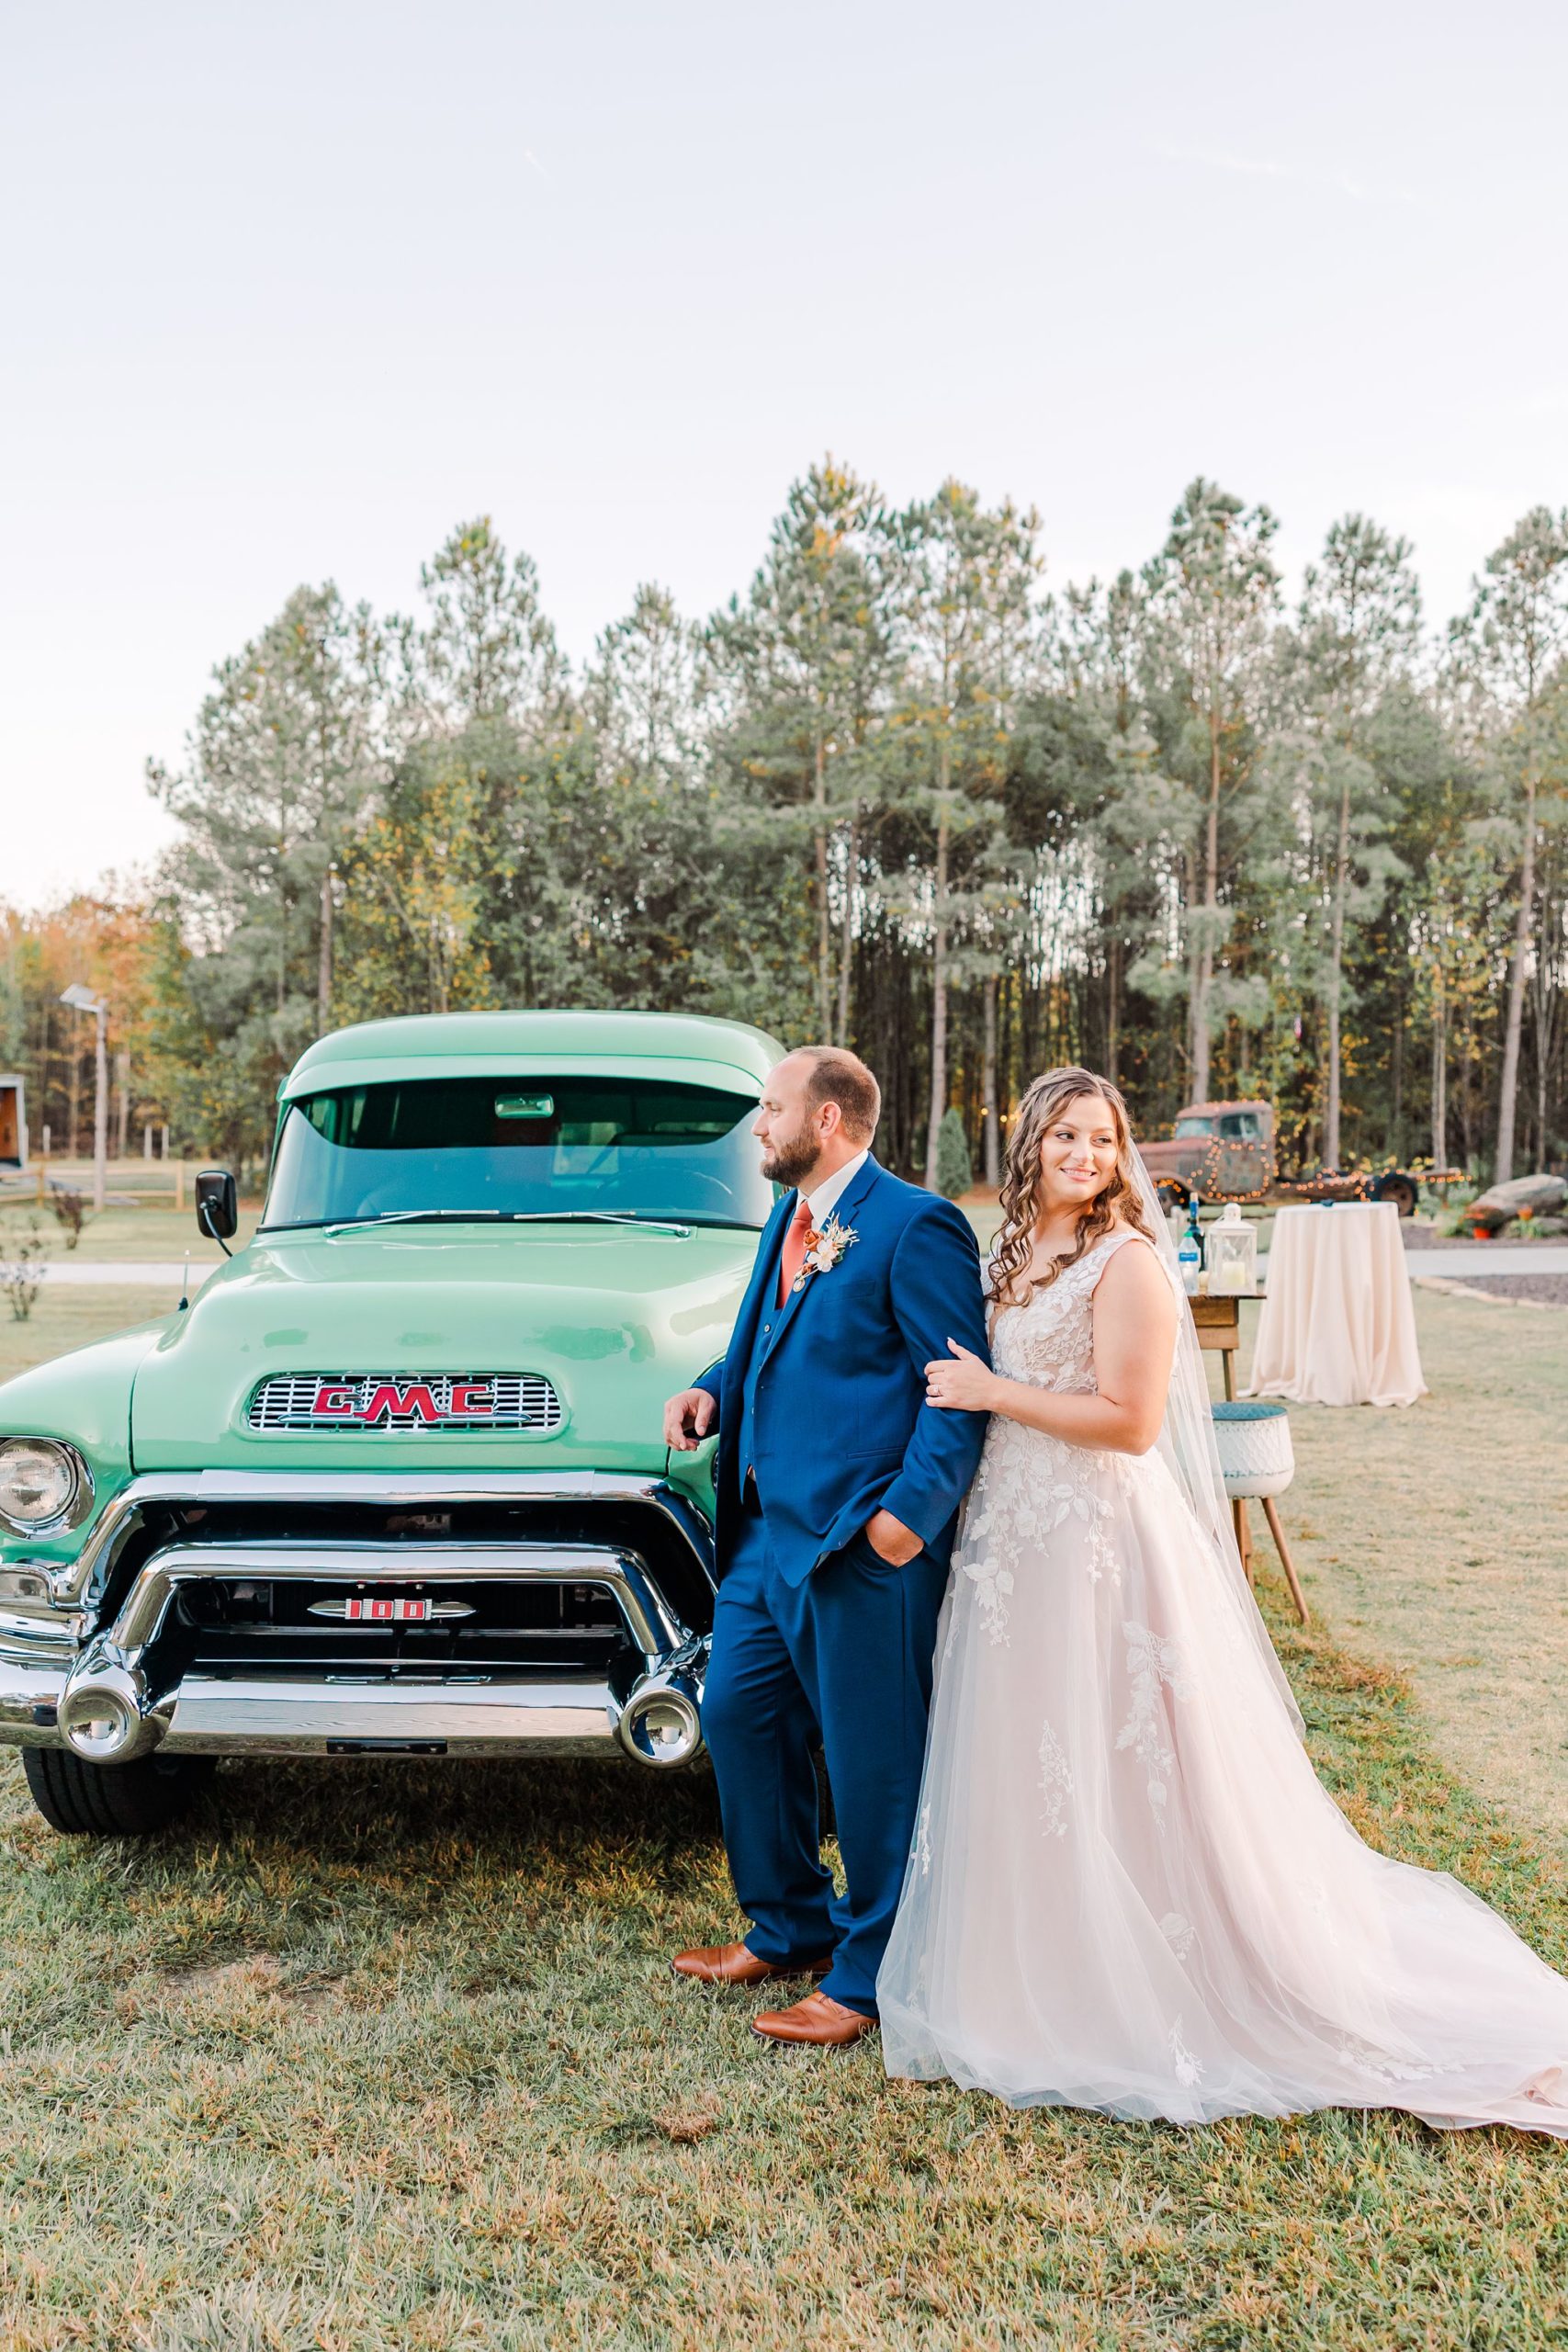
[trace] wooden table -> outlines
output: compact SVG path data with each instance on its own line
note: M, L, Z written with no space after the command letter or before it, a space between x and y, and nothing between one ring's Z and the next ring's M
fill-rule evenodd
M1222 1379L1226 1401L1235 1400L1235 1361L1241 1343L1239 1307L1243 1299L1261 1300L1266 1294L1260 1288L1247 1292L1215 1294L1190 1296L1188 1302L1201 1350L1222 1354ZM1248 1581L1252 1581L1252 1544L1246 1501L1238 1496L1230 1502L1237 1546ZM1269 1503L1266 1509L1300 1617L1306 1623L1306 1609L1273 1507Z
M1243 1293L1221 1293L1189 1297L1188 1302L1201 1350L1221 1352L1224 1392L1226 1401L1234 1401L1235 1394L1235 1362L1241 1341L1239 1306L1244 1298L1258 1300L1266 1295L1260 1288Z

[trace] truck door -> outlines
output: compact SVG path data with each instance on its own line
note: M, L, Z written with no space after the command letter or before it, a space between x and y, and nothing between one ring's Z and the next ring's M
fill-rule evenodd
M1266 1186L1265 1148L1260 1114L1251 1109L1223 1114L1220 1120L1220 1186L1223 1196L1259 1195Z

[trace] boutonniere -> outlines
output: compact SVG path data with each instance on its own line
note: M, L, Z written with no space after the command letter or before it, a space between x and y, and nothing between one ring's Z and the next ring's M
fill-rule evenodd
M834 1216L830 1216L820 1230L813 1228L807 1232L802 1266L792 1285L792 1291L801 1291L811 1275L832 1270L859 1238L853 1228L840 1226Z

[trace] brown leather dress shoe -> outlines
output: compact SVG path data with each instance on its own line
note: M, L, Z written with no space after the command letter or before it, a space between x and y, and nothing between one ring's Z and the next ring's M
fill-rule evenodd
M878 2020L841 2004L818 1990L784 2010L761 2013L751 2020L753 2032L773 2041L834 2047L847 2046L876 2030Z
M701 1983L748 1987L781 1978L824 1975L831 1964L829 1956L792 1966L771 1964L752 1952L743 1941L717 1947L691 1949L676 1954L671 1964L674 1973Z

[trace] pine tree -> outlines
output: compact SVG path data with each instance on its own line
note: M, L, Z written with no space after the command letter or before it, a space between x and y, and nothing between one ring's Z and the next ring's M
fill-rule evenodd
M1192 779L1198 823L1186 874L1185 933L1189 969L1189 1052L1192 1097L1209 1097L1215 971L1230 924L1221 899L1222 822L1228 802L1250 773L1258 689L1267 649L1267 629L1278 600L1279 575L1268 551L1279 526L1262 504L1247 510L1241 500L1201 477L1191 481L1176 509L1162 553L1145 569L1145 582L1162 636L1169 688L1182 717L1174 747L1176 759Z
M1494 1182L1505 1182L1513 1175L1522 1024L1527 978L1535 942L1537 880L1542 798L1560 798L1568 784L1562 731L1551 707L1558 667L1568 651L1568 510L1531 509L1486 560L1484 580L1476 582L1471 611L1450 632L1457 662L1488 706L1501 794L1518 804L1515 929L1509 961Z
M873 742L891 674L884 525L878 492L829 457L793 485L748 596L715 617L707 632L708 700L721 763L728 773L728 816L767 835L786 858L807 853L816 1035L822 1041L848 1042L850 966L863 818L877 771ZM834 922L834 887L840 899L840 922Z
M1032 598L1042 560L1037 548L1039 517L1008 501L987 511L973 490L950 478L933 499L910 508L897 520L896 540L901 569L897 635L907 665L898 718L913 765L904 800L930 828L931 863L906 905L929 932L932 1001L925 1182L936 1186L939 1132L949 1096L949 988L964 971L961 947L986 899L986 850L998 836L1001 813L997 793L1005 763L1005 729L1020 680L1021 655L1033 619Z
M165 867L161 892L194 952L181 969L197 999L204 1034L223 1038L264 1103L280 1074L319 1029L323 990L323 918L332 869L385 777L378 681L366 650L373 633L367 614L348 611L332 585L296 591L276 619L239 655L220 664L198 715L181 768L149 763L149 786L183 829Z
M1329 1167L1341 1165L1342 1037L1347 920L1364 922L1372 915L1400 868L1387 841L1391 815L1377 770L1365 756L1366 728L1382 695L1394 684L1414 656L1419 633L1420 602L1407 540L1391 536L1363 515L1352 514L1330 526L1321 563L1307 569L1298 625L1311 704L1309 724L1317 757L1308 764L1317 801L1327 800L1332 825L1326 997L1327 1059L1324 1157Z

